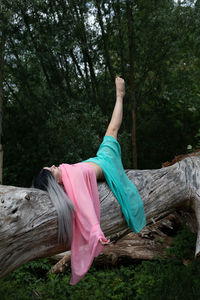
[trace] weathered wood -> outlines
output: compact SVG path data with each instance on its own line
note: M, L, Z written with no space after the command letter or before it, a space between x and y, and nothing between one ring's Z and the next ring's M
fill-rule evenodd
M106 245L100 255L94 259L94 265L104 265L106 264L115 265L122 262L124 263L132 261L136 262L143 260L150 260L154 257L158 256L160 257L165 255L164 249L169 248L171 244L173 238L172 237L176 232L177 230L181 228L182 222L186 220L186 218L183 218L181 213L182 211L179 213L175 212L160 220L155 223L148 225L138 234L131 232L127 234L123 237L118 240ZM51 268L51 273L61 273L66 272L69 267L71 258L71 253L72 252L68 251L54 256L52 260L57 263ZM191 211L189 214L191 217ZM188 224L191 225L191 222Z
M2 277L19 266L28 261L36 258L48 256L68 250L57 242L57 215L52 203L45 192L39 191L35 189L21 188L6 186L0 186L0 276ZM128 170L127 175L134 183L138 189L144 204L147 222L149 224L167 215L177 207L187 201L193 205L196 213L198 225L198 235L196 249L196 256L200 251L200 239L199 235L200 219L200 158L199 156L188 157L177 163L168 167L156 170ZM100 197L101 209L101 226L106 236L112 239L116 239L127 227L125 220L122 215L120 206L105 182L100 182L98 185Z

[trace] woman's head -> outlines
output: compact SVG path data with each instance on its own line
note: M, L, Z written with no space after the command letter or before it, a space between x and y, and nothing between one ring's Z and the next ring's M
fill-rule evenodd
M50 166L52 167L45 167L34 177L33 182L33 186L36 188L41 189L47 191L48 182L48 178L52 178L52 176L54 177L57 183L61 184L62 182L62 176L61 169L60 169L54 165Z
M74 205L68 197L61 185L57 182L54 175L56 166L50 168L44 168L35 176L33 180L32 187L34 187L48 192L49 196L53 203L57 211L58 217L58 239L60 243L71 245L72 237L73 214L73 212L75 209ZM52 168L52 171L48 170ZM61 171L58 167L57 169Z
M54 165L50 166L52 167L44 167L43 169L50 171L58 183L61 184L62 182L62 176L61 169L60 169Z

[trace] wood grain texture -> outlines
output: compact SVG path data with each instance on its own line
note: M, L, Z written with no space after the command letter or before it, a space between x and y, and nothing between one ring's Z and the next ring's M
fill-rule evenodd
M19 266L27 262L36 258L44 257L69 250L68 248L58 244L57 237L58 232L57 221L57 213L51 201L45 192L34 189L11 187L13 186L0 186L0 276L2 277ZM195 210L198 224L198 235L196 249L196 256L200 251L200 180L200 156L192 156L184 159L171 166L165 168L154 170L127 170L127 175L134 183L138 189L144 204L147 222L149 224L164 217L186 201L193 205ZM99 182L98 186L100 198L101 210L101 226L105 236L114 240L128 231L127 226L119 205L113 194L105 182Z

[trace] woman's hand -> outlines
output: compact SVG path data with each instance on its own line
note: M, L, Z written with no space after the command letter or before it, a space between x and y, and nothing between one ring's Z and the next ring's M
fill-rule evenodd
M99 241L102 245L106 245L110 243L110 240L105 240L107 239L104 240L100 238Z
M121 97L123 98L125 94L125 83L124 79L123 79L118 76L117 75L115 79L116 91L116 97Z

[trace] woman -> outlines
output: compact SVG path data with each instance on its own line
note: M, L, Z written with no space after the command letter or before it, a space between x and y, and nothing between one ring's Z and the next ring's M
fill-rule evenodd
M103 245L109 242L105 237L100 227L100 210L97 185L97 180L105 178L107 182L120 204L129 227L135 232L139 232L145 225L145 220L143 204L138 192L134 185L125 174L121 160L121 153L120 146L117 140L118 131L121 125L123 112L123 98L125 94L125 81L121 78L117 76L115 80L116 88L116 101L111 120L102 143L95 157L74 165L62 164L58 167L54 166L48 167L44 167L36 178L34 179L33 186L47 191L58 212L59 241L71 245L71 261L72 273L71 284L75 284L82 278L89 268L95 256L99 254L103 248Z

